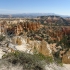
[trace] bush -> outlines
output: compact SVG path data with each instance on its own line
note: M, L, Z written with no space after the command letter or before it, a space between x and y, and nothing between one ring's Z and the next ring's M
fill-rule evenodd
M43 54L39 53L38 54L34 54L34 57L38 58L40 60L45 60L46 63L52 63L53 61L53 57L49 56L44 56Z
M3 59L5 59L9 62L15 65L16 64L20 63L21 64L22 64L25 69L32 70L30 69L37 70L44 70L45 60L46 59L43 55L39 54L35 54L33 55L22 52L17 51L14 53L8 53L7 55L3 55Z
M56 52L54 55L54 59L57 64L61 66L63 65L62 60L59 56L59 52Z
M34 52L34 55L29 54L22 52L17 51L14 53L8 53L7 55L3 55L3 59L7 59L7 61L13 64L17 64L18 63L22 64L24 68L26 68L30 70L32 67L34 70L38 70L36 69L40 70L44 70L44 65L46 65L46 63L52 63L53 62L53 58L49 56L47 56L47 57L40 53L36 54L38 53L35 54Z
M1 35L0 36L0 41L3 41L5 38L5 36Z

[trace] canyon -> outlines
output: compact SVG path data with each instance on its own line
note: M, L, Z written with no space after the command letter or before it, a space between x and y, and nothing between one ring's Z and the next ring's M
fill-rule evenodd
M70 64L70 29L69 22L66 22L69 20L65 19L62 19L64 18L53 16L55 17L51 16L49 17L40 17L32 19L17 19L19 18L15 19L17 18L7 19L9 18L5 19L2 19L0 22L0 58L2 61L3 55L5 55L9 53L16 53L14 52L19 51L27 53L32 55L34 54L38 54L40 53L46 57L51 57L54 61L54 62L48 65L47 63L45 69L48 70L55 70L53 69L58 70L64 70L62 69L67 70L67 69L69 70L69 66L65 66ZM58 63L57 61L61 61L60 62L64 64L62 65L65 67L62 67L55 64ZM60 21L58 26L57 22ZM53 25L53 23L55 24L57 25ZM47 24L48 22L48 26ZM22 66L21 69L22 70Z

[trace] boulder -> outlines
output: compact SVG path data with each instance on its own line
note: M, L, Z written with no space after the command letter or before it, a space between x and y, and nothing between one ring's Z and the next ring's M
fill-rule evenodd
M22 44L22 40L20 36L16 36L12 38L12 44L21 45Z
M50 51L51 51L50 47L51 46L47 45L47 42L43 40L41 41L41 45L39 51L39 52L46 56L51 56L52 55Z
M65 54L64 54L62 58L62 62L66 64L70 64L70 50Z

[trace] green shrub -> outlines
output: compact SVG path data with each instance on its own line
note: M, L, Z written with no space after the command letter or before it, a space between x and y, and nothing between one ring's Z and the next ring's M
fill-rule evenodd
M8 53L8 54L3 56L3 59L5 59L9 62L13 64L17 64L18 63L22 64L25 69L27 69L32 70L30 69L37 70L45 70L43 69L45 64L44 58L45 60L45 57L40 54L35 54L33 55L22 52L17 51L14 53Z
M45 61L50 63L53 62L53 57L49 56L44 56L43 54L39 53L38 54L34 54L34 56L38 58L40 60L45 60Z
M44 65L46 65L46 63L52 63L53 62L53 58L49 56L47 56L47 57L40 53L37 54L37 53L33 55L22 52L17 51L14 53L9 53L5 55L3 55L3 59L5 59L9 62L13 64L15 64L19 63L23 65L25 69L26 68L30 70L32 67L34 70L38 70L36 69L40 70L44 70Z
M58 59L56 60L58 65L63 66L63 64L61 60L62 59Z
M3 41L5 38L5 36L1 35L0 36L0 41Z
M50 63L54 62L53 57L49 56L47 56L46 59L48 63Z

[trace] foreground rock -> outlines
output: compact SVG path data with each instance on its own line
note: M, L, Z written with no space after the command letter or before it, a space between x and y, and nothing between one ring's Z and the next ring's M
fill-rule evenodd
M66 64L70 64L70 50L68 51L66 51L68 52L64 54L62 60L62 62Z
M8 47L15 51L16 50L22 51L33 54L35 50L39 53L39 52L46 56L52 56L52 49L51 51L50 46L46 41L42 40L42 41L31 40L28 38L26 38L26 39L19 36L18 36L14 38L13 38L11 43L9 43ZM14 40L13 41L13 39L14 39ZM36 53L36 52L35 51L35 53Z

